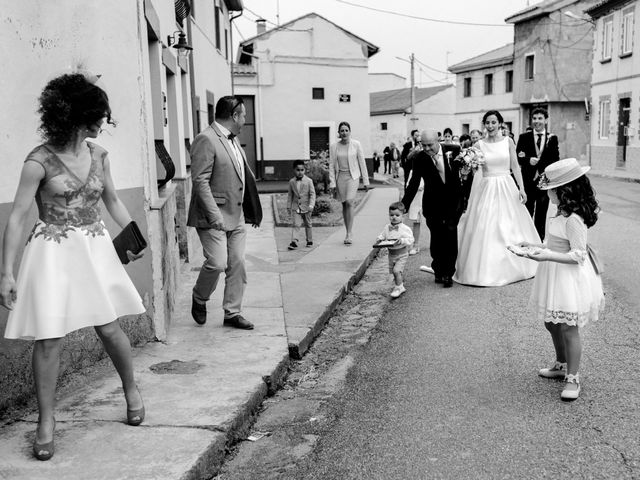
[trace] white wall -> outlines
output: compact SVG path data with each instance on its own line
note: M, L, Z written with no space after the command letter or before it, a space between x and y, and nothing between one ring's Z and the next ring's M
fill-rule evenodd
M330 126L330 142L337 141L337 125L344 120L351 124L353 137L361 142L366 156L372 155L369 137L369 91L363 86L368 86L368 59L362 45L339 29L322 19L314 16L305 18L289 26L290 29L303 31L280 30L256 39L253 52L261 58L256 68L260 75L254 77L235 76L235 89L237 94L256 95L258 124L257 136L263 138L264 160L288 160L309 157L308 130L310 126ZM324 88L325 100L312 100L312 91L314 87ZM351 102L339 102L339 94L351 94Z
M421 130L431 128L441 132L447 127L452 128L455 132L455 108L456 88L452 86L434 95L415 105L414 112L417 119L415 122L408 122L408 132L415 128Z
M216 103L220 97L231 94L230 59L225 58L224 29L229 30L228 13L225 3L221 0L222 13L220 20L221 26L220 39L221 50L217 49L215 45L215 17L214 2L210 0L195 0L194 10L195 14L192 23L190 42L194 49L193 54L194 66L192 74L194 78L194 89L193 94L199 97L198 111L202 130L208 125L207 116L207 90L214 94Z
M143 186L143 162L138 160L147 156L146 123L140 91L144 89L142 74L138 19L142 2L124 1L106 3L97 0L85 1L80 7L75 0L59 0L54 2L4 2L0 11L0 23L4 26L0 33L1 58L5 60L5 68L0 69L0 106L0 123L3 140L0 144L3 172L0 178L0 203L12 202L24 159L29 151L42 141L38 134L37 99L47 81L63 73L71 73L73 68L81 64L87 69L102 76L99 83L108 93L114 117L118 124L116 128L106 127L107 131L96 140L110 152L114 182L119 189Z
M372 151L382 152L386 146L393 142L400 148L407 140L410 130L407 130L407 123L408 115L398 114L390 114L386 115L376 115L370 117L370 129L371 145ZM381 126L382 122L387 124L387 130L382 130Z
M370 93L382 91L406 88L407 84L406 78L393 73L369 73L369 91Z
M406 142L413 129L423 130L431 128L442 132L445 127L453 128L455 124L455 86L451 87L415 104L414 115L415 121L412 121L409 113L405 114L371 115L370 120L370 130L372 149L380 151L392 141L401 146ZM382 122L387 122L387 130L381 130Z
M520 124L519 105L514 104L513 92L506 92L505 71L514 69L511 64L506 66L493 67L457 74L456 79L456 119L451 127L455 134L462 134L462 124L466 123L470 124L470 129L482 129L482 116L489 110L498 110L504 118L505 122L511 122L513 131L516 136L524 129ZM493 95L484 95L484 82L485 74L493 74ZM463 79L471 76L471 97L464 97L464 80Z

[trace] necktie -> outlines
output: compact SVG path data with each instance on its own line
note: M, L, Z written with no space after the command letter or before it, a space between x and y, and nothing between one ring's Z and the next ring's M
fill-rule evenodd
M395 231L393 230L399 231L399 225L391 225L390 223L389 227L389 231Z
M541 147L541 143L542 135L543 134L539 133L537 135L536 145L538 150L539 151Z
M228 133L230 134L226 137L230 140L233 141L233 140L236 136L236 135L232 133Z
M438 159L438 154L434 154L432 157L435 166L444 184L445 178L444 165L439 162Z

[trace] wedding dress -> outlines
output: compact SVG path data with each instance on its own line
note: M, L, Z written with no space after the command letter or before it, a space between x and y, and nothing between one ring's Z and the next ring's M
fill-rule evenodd
M458 227L458 255L455 274L453 280L462 284L478 286L500 286L534 277L537 265L535 261L515 255L507 250L507 246L521 242L540 243L540 239L533 222L525 206L520 202L518 190L510 172L509 139L505 138L497 142L491 143L480 140L477 144L484 154L485 163L482 167L481 178L474 179L466 212L461 217Z

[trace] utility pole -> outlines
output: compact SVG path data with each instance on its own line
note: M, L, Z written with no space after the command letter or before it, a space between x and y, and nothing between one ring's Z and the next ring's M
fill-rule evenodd
M411 95L410 112L410 119L413 128L415 120L414 116L415 102L415 69L414 64L415 62L414 53L411 53L410 60L410 66L411 64L410 73L410 91Z

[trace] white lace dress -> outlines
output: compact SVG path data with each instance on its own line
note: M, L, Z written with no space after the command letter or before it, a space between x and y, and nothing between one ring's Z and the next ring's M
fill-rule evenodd
M574 213L567 217L560 215L549 219L546 242L546 247L555 252L568 253L578 264L566 264L548 261L540 262L536 273L530 300L530 306L534 311L537 319L546 322L561 323L581 327L590 321L595 321L604 308L604 297L601 279L596 272L587 252L587 228L581 217Z

